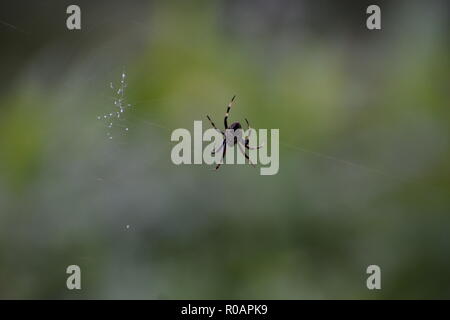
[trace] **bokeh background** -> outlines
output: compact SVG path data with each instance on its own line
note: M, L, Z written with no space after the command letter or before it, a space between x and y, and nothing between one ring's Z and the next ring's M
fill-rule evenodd
M66 8L73 1L3 1L0 5L0 298L86 299L313 299L450 298L449 28L449 1L198 1L188 2L77 1L82 13L82 30L69 32L66 27ZM220 125L228 101L234 93L238 96L230 118L235 122L247 117L255 128L280 128L280 172L274 176L262 176L252 166L224 166L215 173L207 165L174 166L170 159L170 133L176 128L192 128L194 120L204 120L207 113ZM98 117L116 110L111 82L117 84L123 71L127 74L125 95L131 106L112 130ZM382 9L382 31L366 30L366 7L376 2ZM66 266L77 263L82 269L82 291L66 289ZM373 263L382 269L382 290L370 292L366 287L366 268Z

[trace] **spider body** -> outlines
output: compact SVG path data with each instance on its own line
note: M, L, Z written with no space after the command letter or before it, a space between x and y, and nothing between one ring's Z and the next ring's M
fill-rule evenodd
M249 147L249 136L242 138L242 126L239 122L235 122L228 126L228 119L231 108L235 98L234 95L227 107L224 119L224 123L225 131L219 130L209 116L207 114L207 117L214 129L215 129L223 135L223 140L221 146L216 150L212 152L212 155L222 150L222 163L225 157L227 148L236 145L238 146L240 150L248 161L253 165L253 164L243 148L244 147L247 149L258 149L262 146L258 146L255 148ZM215 170L219 169L221 163L218 163L215 168ZM247 119L245 119L248 129L250 128L249 123Z
M233 122L235 123L231 124L229 128L225 130L225 138L227 145L231 147L235 145L240 140L242 140L242 127L240 123L238 122Z

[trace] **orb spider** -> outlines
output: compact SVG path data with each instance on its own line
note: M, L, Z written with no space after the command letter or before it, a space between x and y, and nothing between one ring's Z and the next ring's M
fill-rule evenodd
M249 130L249 135L242 139L242 126L239 122L235 122L228 126L228 119L230 111L236 96L234 95L228 105L227 108L224 119L224 123L225 131L218 129L215 124L207 114L207 117L211 124L214 129L215 129L223 135L223 140L220 147L216 150L212 151L211 155L215 155L218 152L223 149L222 154L221 161L216 165L215 170L218 170L225 158L227 147L232 147L235 145L237 145L239 149L252 166L255 166L250 159L248 155L243 148L244 147L249 150L258 149L263 146L251 147L249 145L249 140L251 132ZM247 125L247 129L251 129L248 121L245 117L245 121Z

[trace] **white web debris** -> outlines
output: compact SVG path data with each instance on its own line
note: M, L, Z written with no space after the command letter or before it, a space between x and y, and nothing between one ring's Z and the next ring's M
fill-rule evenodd
M106 113L97 117L98 120L103 120L105 125L108 129L107 133L106 133L109 139L113 139L112 131L113 129L118 130L119 134L123 134L129 131L129 127L124 124L125 120L124 115L127 109L131 109L132 105L126 101L125 92L127 86L126 79L126 73L122 71L120 83L117 87L113 82L110 82L110 87L113 91L113 104L115 108L113 112Z

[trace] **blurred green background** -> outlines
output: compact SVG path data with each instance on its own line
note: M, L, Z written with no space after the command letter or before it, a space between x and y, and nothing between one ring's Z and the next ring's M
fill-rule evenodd
M82 30L69 32L66 27L68 1L5 1L0 4L1 75L0 89L0 298L201 299L311 299L450 298L450 275L449 28L449 1L376 1L382 12L382 31L368 31L366 25L368 1L199 1L189 2L77 1L82 13ZM177 128L192 128L194 120L204 120L207 113L221 126L226 105L233 94L238 95L230 120L249 119L255 128L280 128L280 172L274 176L262 176L252 166L224 166L214 173L207 165L174 166L170 159L170 133ZM118 83L123 70L127 75L126 97L131 105L120 122L129 129L126 133L120 128L110 131L97 117L115 110L110 82ZM66 266L77 263L82 269L82 291L66 289ZM366 268L373 263L382 269L382 290L370 291L366 288Z

